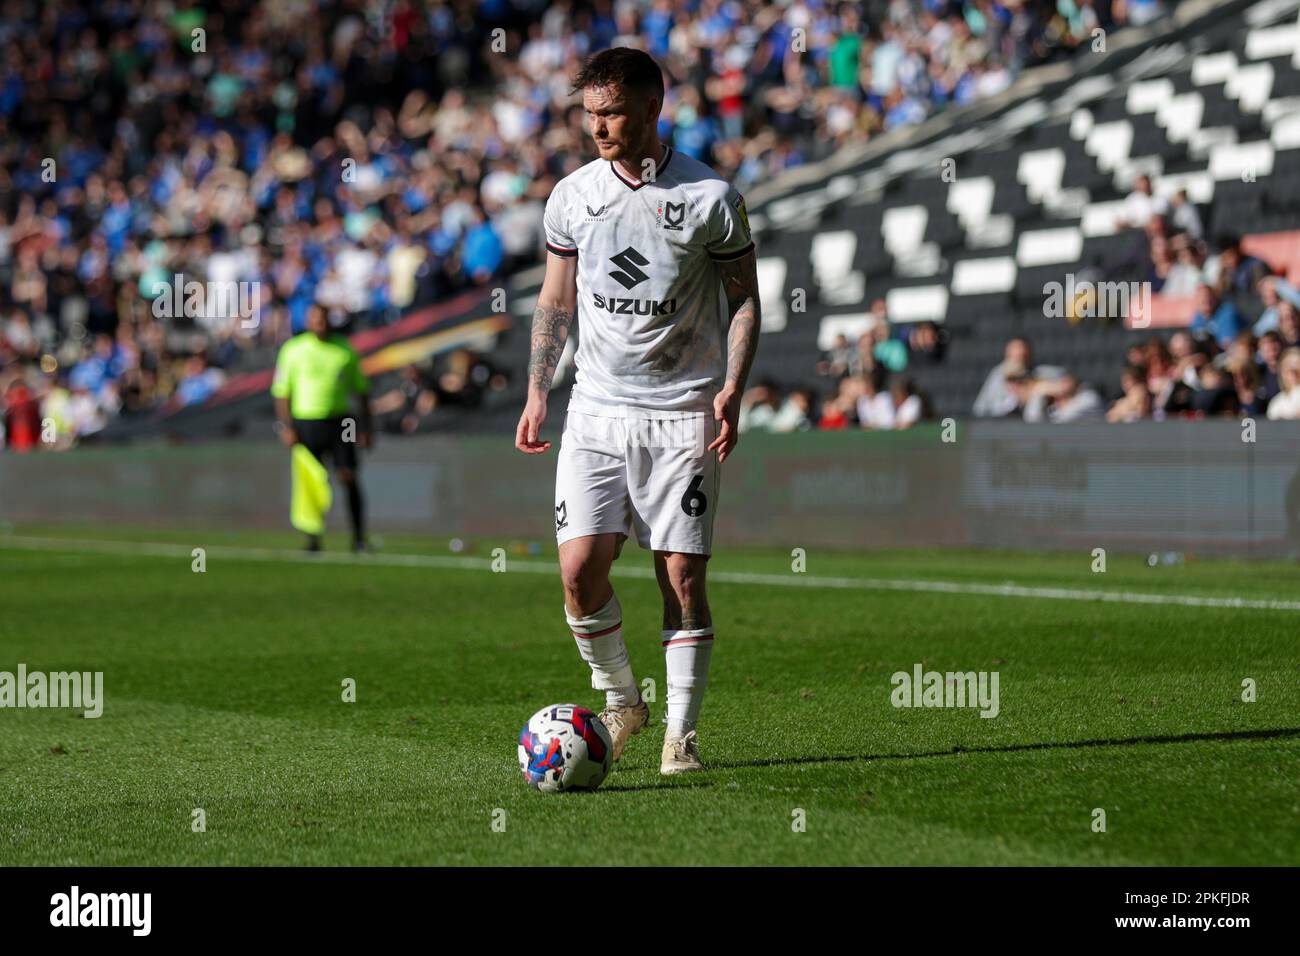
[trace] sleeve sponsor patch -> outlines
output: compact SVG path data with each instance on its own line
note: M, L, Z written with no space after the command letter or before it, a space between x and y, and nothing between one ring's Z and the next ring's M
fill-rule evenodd
M731 199L731 203L739 215L744 227L746 234L750 233L751 229L743 196L739 192L735 192L734 198Z

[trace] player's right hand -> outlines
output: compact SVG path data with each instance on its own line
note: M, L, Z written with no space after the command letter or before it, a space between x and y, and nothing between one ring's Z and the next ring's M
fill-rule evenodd
M540 431L547 414L547 405L544 397L539 399L529 398L519 421L516 434L516 448L526 454L538 454L546 452L551 446L551 442L540 440Z
M287 448L292 449L294 445L298 442L298 437L295 430L290 427L286 427L279 432L279 438L282 444Z

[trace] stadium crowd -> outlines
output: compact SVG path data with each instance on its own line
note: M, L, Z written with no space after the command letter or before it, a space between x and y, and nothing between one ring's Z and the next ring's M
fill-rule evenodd
M1111 261L1098 261L1088 269L1088 279L1146 286L1180 328L1170 336L1153 335L1129 346L1123 358L1119 395L1107 404L1099 383L1082 382L1063 367L1034 365L1030 343L1023 338L1008 342L1004 360L991 370L972 411L977 416L1023 416L1026 420L1063 422L1093 419L1119 423L1175 417L1263 417L1300 420L1300 291L1283 274L1300 263L1285 261L1269 262L1246 251L1242 237L1224 233L1208 243L1199 209L1181 189L1161 197L1149 176L1138 176L1117 222L1131 239L1126 249ZM1075 324L1106 310L1095 307L1100 297L1086 288L1068 316ZM1098 314L1097 321L1120 322L1128 316Z
M1104 383L1087 381L1064 366L1036 363L1030 339L1017 336L1006 343L1003 359L989 371L970 411L975 418L1021 418L1028 422L1104 421L1118 423L1171 418L1239 417L1300 420L1300 292L1268 262L1243 252L1240 238L1223 235L1209 255L1195 217L1196 230L1166 234L1168 218L1159 213L1136 233L1141 247L1158 253L1166 242L1179 247L1181 260L1162 276L1140 271L1138 281L1150 283L1158 294L1170 296L1169 281L1177 283L1189 314L1182 317L1184 327L1165 335L1153 333L1130 345L1118 366L1119 395L1108 395ZM931 323L891 325L883 299L873 305L870 326L853 341L841 334L816 368L824 387L795 389L784 396L774 383L766 382L749 391L740 427L778 431L813 428L901 429L933 416L926 394L905 374L909 367L942 362L948 344L947 331ZM1068 315L1072 323L1089 320L1083 297L1093 294L1081 284L1080 298ZM1096 321L1122 322L1125 316L1101 316ZM1111 276L1132 275L1120 267Z
M210 9L193 1L41 4L10 0L0 21L0 404L11 433L27 437L29 420L54 421L60 447L121 418L205 401L235 369L266 366L273 347L301 327L308 305L322 303L338 326L386 323L408 309L490 280L538 257L542 206L555 181L589 159L582 112L567 87L583 56L610 45L638 45L657 56L670 76L662 139L713 164L743 190L780 172L887 130L1003 89L1023 66L1067 54L1101 29L1150 18L1162 8L1155 0L869 0L856 3L744 0L390 0L380 3L245 0ZM177 275L184 281L250 283L256 318L202 303L190 315L159 314L157 293Z
M935 417L929 397L906 372L919 365L937 365L942 363L948 347L948 330L930 321L899 326L890 322L884 298L873 301L865 328L852 342L847 334L840 332L815 369L817 385L795 389L783 395L776 382L759 382L743 396L739 425L741 432L756 430L779 432L816 429L839 430L858 427L871 430L898 430Z

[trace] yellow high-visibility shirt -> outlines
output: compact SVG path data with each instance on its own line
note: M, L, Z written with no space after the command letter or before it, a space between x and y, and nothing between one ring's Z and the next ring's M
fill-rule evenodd
M304 332L286 342L279 353L270 394L277 398L289 398L291 416L296 419L315 420L341 417L348 412L352 394L365 395L370 384L361 370L359 356L343 336L334 334L324 342L311 332Z

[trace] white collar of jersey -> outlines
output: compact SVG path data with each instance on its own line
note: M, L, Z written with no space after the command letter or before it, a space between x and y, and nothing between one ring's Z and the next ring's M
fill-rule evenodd
M674 151L671 147L665 146L665 152L663 160L657 165L653 177L648 180L630 177L623 171L618 163L610 161L609 166L619 180L633 190L643 187L649 182L656 181L670 163Z

